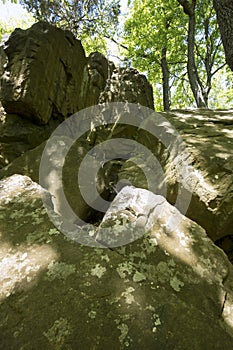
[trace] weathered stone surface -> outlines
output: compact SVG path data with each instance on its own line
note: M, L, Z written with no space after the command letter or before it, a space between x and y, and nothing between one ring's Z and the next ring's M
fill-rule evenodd
M7 57L4 50L2 45L0 43L0 77L1 77L4 71L6 63L7 63ZM1 89L1 82L0 84L0 91Z
M164 174L162 179L154 180L161 184L165 179L167 188L167 199L174 204L177 198L177 189L179 185L181 190L192 194L191 202L186 215L206 229L207 233L214 241L228 235L232 235L233 215L233 151L232 147L233 141L232 111L213 111L200 110L196 111L176 111L169 113L161 113L164 118L169 121L174 128L178 131L185 143L184 151L178 152L173 130L167 124L155 125L153 115L145 120L142 124L147 130L151 130L152 134L154 129L168 141L167 147L161 142L162 138L156 139L147 133L143 138L145 144L153 153L163 168ZM147 188L147 183L144 175L133 162L129 159L124 165L121 170L120 177L129 179L131 183L138 187ZM142 157L140 164L149 169L151 166L151 161ZM181 169L180 174L177 170Z
M114 249L95 249L83 246L68 240L49 221L40 196L47 193L26 177L16 175L0 182L0 192L1 260L0 309L1 349L77 349L88 350L94 348L98 350L110 348L114 350L129 348L134 350L149 349L163 349L167 350L180 349L204 350L209 349L232 349L232 309L233 305L231 285L233 281L231 276L232 270L224 253L214 246L199 226L182 216L162 198L156 195L154 202L145 207L144 194L141 189L125 188L119 194L105 218L105 225L110 217L117 214L120 218L124 209L124 223L133 218L141 226L138 220L141 213L146 219L151 231L136 242ZM174 214L180 221L180 227L169 226L167 218ZM120 229L121 224L112 217L114 223L113 232ZM158 210L157 200L165 211Z
M160 125L154 120L153 113L144 120L142 115L142 125L153 134L154 128L159 137L154 137L148 132L144 132L131 125L120 124L121 115L116 125L93 129L93 125L102 117L96 114L96 118L87 118L90 132L77 141L69 154L64 172L66 194L69 196L69 202L74 210L85 220L97 214L85 202L80 193L77 182L77 176L81 162L88 151L112 138L121 138L134 140L138 143L143 143L146 148L153 153L149 158L143 152L141 158L137 155L137 166L133 157L126 160L119 159L128 147L129 154L133 154L135 146L131 142L127 145L122 143L122 147L113 145L106 148L96 161L104 161L96 181L96 186L100 194L107 200L112 200L118 190L116 187L119 180L126 180L138 187L149 188L145 174L153 170L155 186L154 193L166 196L169 202L174 204L177 199L177 190L191 194L189 207L185 208L185 214L205 228L209 236L228 252L230 260L233 260L232 252L233 248L232 237L233 204L232 149L232 135L231 112L214 112L208 111L192 112L178 111L171 114L167 113L162 114L167 120L167 124L161 121ZM31 176L33 180L38 181L38 168L43 147L27 153L0 172L0 178L18 173ZM177 151L176 135L172 135L172 130L168 121L173 125L183 138L188 156L184 153ZM157 167L152 168L153 158L157 159L162 168ZM72 130L79 129L77 121L68 128ZM166 147L160 139L165 136L169 143ZM181 173L177 173L176 164L182 164ZM86 191L88 191L90 185L87 178ZM95 151L90 158L95 162ZM108 159L117 159L104 163ZM215 141L214 146L212 142L213 136ZM165 179L166 187L162 186ZM86 172L91 174L91 168ZM103 125L106 123L103 116Z
M0 168L6 166L12 162L16 158L23 154L29 150L34 148L39 145L45 140L49 137L52 132L57 126L59 122L54 120L50 120L48 124L43 126L39 126L24 118L18 115L5 114L4 111L0 111Z
M33 123L46 124L50 123L48 130L55 123L54 119L62 120L83 108L103 102L111 102L125 101L138 103L153 108L153 95L151 86L145 77L133 69L116 68L113 63L108 61L101 53L94 52L86 59L81 43L72 36L72 34L39 21L27 30L16 29L6 43L5 48L1 47L0 56L1 62L0 67L1 98L5 111L9 114L0 119L0 136L9 125L13 125L11 133L12 139L2 136L1 142L1 167L6 165L20 155L30 149L37 146L49 136L46 128L33 126L25 119L25 135L29 126L31 142L26 134L25 140L21 140L12 122L14 119L15 125L20 124L20 132L22 122L21 118L28 119ZM35 129L34 135L31 129Z
M0 179L8 177L17 174L25 175L29 177L34 181L38 183L39 183L39 170L41 158L44 149L47 142L43 142L43 143L31 150L27 151L20 156L15 159L8 165L1 169L0 170Z
M100 96L100 102L123 102L138 103L144 106L148 107L152 109L154 108L152 87L149 83L144 75L140 74L136 69L130 68L115 68L113 71L111 76L108 80L106 86L104 90Z
M99 98L101 93L104 89L106 85L107 79L110 78L114 67L113 63L109 62L101 53L97 52L93 52L87 59L87 63L84 69L81 91L81 95L80 100L81 98L83 108L98 104L99 102Z
M15 29L7 42L4 50L8 59L8 63L1 80L1 100L4 107L7 112L22 115L42 124L47 123L52 115L62 119L72 114L81 108L81 102L79 99L84 67L86 62L85 54L80 41L76 40L70 32L62 30L43 22L38 22L27 30Z
M167 116L170 121L177 129L185 142L187 149L190 154L190 158L198 179L197 185L193 191L192 201L191 201L187 215L206 229L210 237L215 240L232 233L233 215L233 134L232 111L208 111L202 110L191 112L176 112ZM173 172L168 173L168 181L172 186L174 183L174 177L172 180ZM168 172L170 167L168 163ZM186 186L187 190L190 187Z
M122 119L120 113L124 114L126 121L130 114L125 112L123 108L119 107L112 118L112 109L108 104L102 105L98 114L96 109L91 113L85 111L78 113L78 118L74 117L67 119L65 125L61 126L61 133L59 128L56 135L51 136L48 143L44 143L32 150L26 152L6 167L0 170L0 178L16 174L14 173L30 176L34 181L39 182L39 170L42 153L44 152L46 158L42 167L44 171L42 178L47 179L42 185L52 194L56 210L60 213L64 205L63 191L58 188L63 187L67 199L74 212L83 220L98 221L103 214L98 212L92 208L93 205L97 206L102 197L107 201L112 200L116 194L115 184L117 186L118 178L117 174L123 163L121 159L122 155L127 153L134 149L128 142L122 143L110 144L103 148L102 145L105 141L111 141L111 137L123 137L128 139L140 137L135 131L138 129L130 125L116 125L118 118ZM80 166L85 157L86 165L82 172L85 183L81 184L78 180L78 176L80 172ZM58 176L60 169L62 169L62 183L58 184L58 180L54 180L54 177ZM91 202L86 203L86 199L82 196L87 193L91 194ZM79 135L83 126L89 132ZM111 123L106 126L108 116L111 116ZM69 220L76 220L76 216L72 214ZM108 202L106 202L106 208L102 208L103 211L107 210ZM95 189L97 189L97 197L93 194ZM143 114L141 114L140 121L143 121ZM100 150L94 150L100 145ZM94 168L97 170L95 178ZM93 127L100 124L99 128Z
M52 116L61 120L83 108L103 102L115 102L126 101L141 104L153 108L153 97L152 88L145 77L133 69L115 68L113 63L109 62L103 55L97 52L92 53L87 59L80 41L76 40L70 32L62 30L43 22L39 22L26 30L16 29L10 37L1 53L1 87L1 101L7 113L14 113L31 119L40 124L46 124Z
M0 66L4 73L2 80L2 95L14 98L3 101L7 110L17 114L1 114L0 137L1 164L7 166L0 170L0 178L18 173L31 177L16 175L0 181L0 350L61 349L128 349L137 350L147 349L182 350L231 349L233 334L233 276L232 267L224 253L215 246L197 222L207 230L208 235L232 257L233 246L232 231L233 216L232 137L232 116L230 112L190 111L179 111L161 114L182 134L189 156L179 142L175 142L176 133L164 119L155 119L152 113L143 113L141 107L131 114L139 117L140 124L134 124L128 113L129 103L112 118L111 106L100 107L100 112L80 123L72 119L65 132L54 136L46 149L47 160L41 170L42 184L48 192L32 181L39 182L39 168L46 140L57 123L53 118L63 119L77 110L101 102L127 101L153 108L152 88L145 78L133 69L117 68L97 52L86 59L80 43L69 34L40 22L27 31L16 30L8 42ZM93 183L97 190L98 199L111 200L120 191L98 227L102 216L91 208L95 201L86 202L84 194L93 192ZM58 215L66 210L64 194L74 213L65 217L74 231L62 235L51 223L42 202L42 196L62 229L68 223ZM186 218L161 195L174 204L179 191L185 194L192 194L190 206L185 213L197 223ZM156 185L152 188L157 195L142 189L148 187L147 176L152 168ZM82 164L84 172L84 181L79 189L77 176ZM85 224L81 229L75 215L96 225ZM87 131L78 140L76 132L83 128ZM141 188L124 187L127 181ZM181 164L184 172L179 174L177 165ZM29 119L47 126L34 125ZM136 148L135 143L141 143L144 148ZM84 158L90 162L83 166L82 162ZM99 169L97 175L93 177L95 167ZM63 193L59 181L59 175L62 179ZM102 248L90 248L91 244ZM152 167L155 157L158 162ZM151 153L144 152L147 148Z

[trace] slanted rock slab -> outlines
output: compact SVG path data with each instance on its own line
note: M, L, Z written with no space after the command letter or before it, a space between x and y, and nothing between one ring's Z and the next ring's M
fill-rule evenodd
M154 196L151 204L144 200L148 197L148 191L126 186L118 195L106 215L104 221L105 225L111 220L112 232L120 232L122 210L124 210L124 223L121 228L127 227L127 210L131 225L136 221L135 229L144 227L145 234L135 242L118 248L92 248L67 239L49 220L41 199L42 195L50 198L49 194L27 177L18 175L0 181L0 209L1 255L0 314L1 349L72 349L88 350L93 348L101 350L110 348L114 350L125 349L163 349L167 350L180 349L204 350L209 349L232 349L232 314L231 267L224 253L209 240L203 229L180 214L160 196ZM167 223L171 214L177 218L180 224L176 227ZM144 222L140 221L140 217L144 217ZM114 223L116 214L119 218Z

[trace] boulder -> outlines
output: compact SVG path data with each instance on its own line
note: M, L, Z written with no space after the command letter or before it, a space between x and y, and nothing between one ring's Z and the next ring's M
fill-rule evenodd
M106 215L102 224L106 226L111 222L113 235L124 231L128 224L134 224L134 231L144 228L144 233L138 240L127 245L116 248L91 248L68 238L52 225L48 217L41 198L50 202L50 195L38 185L25 176L15 175L0 182L0 228L1 232L0 259L0 313L1 349L77 349L88 350L94 348L98 350L111 348L115 350L128 348L134 350L149 349L190 349L194 350L219 349L228 349L232 348L233 324L232 269L224 253L212 243L201 227L183 216L161 197L144 190L126 186L114 200Z
M81 98L83 108L98 104L100 95L105 88L107 81L111 76L114 67L113 63L109 62L105 57L105 56L98 52L92 52L87 59L87 64L85 65L82 83L81 92Z
M189 207L185 207L184 214L196 222L204 228L213 241L217 241L225 236L232 235L233 215L233 161L232 140L233 134L232 111L210 111L206 110L188 111L181 111L165 112L160 115L165 119L157 124L153 113L141 123L141 128L151 131L140 135L145 145L153 153L152 158L157 159L163 170L163 177L155 176L156 189L155 193L159 194L158 189L166 182L166 197L173 205L177 204L178 191L182 192L181 198L190 197ZM126 178L137 187L148 188L147 180L144 174L134 162L133 158L126 161L119 174L119 178ZM151 169L151 159L142 156L137 162L144 169ZM178 207L182 210L183 203L179 203ZM154 137L155 133L158 137Z
M72 114L81 108L80 94L80 90L83 77L83 72L86 61L85 54L80 41L75 39L70 32L62 30L43 22L38 22L30 28L26 30L16 29L9 38L4 49L8 62L1 80L1 101L7 113L14 113L28 118L40 124L46 124L52 116L63 119Z
M232 156L231 144L232 136L231 112L191 111L179 111L168 113L156 114L152 111L146 115L137 107L134 113L127 112L120 106L115 109L116 115L107 126L108 117L113 115L111 108L107 103L100 114L87 114L85 122L88 132L76 139L75 130L80 130L80 119L85 113L78 113L79 117L67 120L68 130L74 130L73 135L68 134L74 144L66 160L63 175L65 190L74 211L84 220L99 221L102 214L90 207L95 202L87 203L80 192L77 182L77 177L80 165L87 153L92 167L85 171L92 177L93 167L99 167L99 171L94 181L100 197L103 196L106 201L112 200L121 187L120 183L130 183L135 186L148 189L148 175L152 180L153 188L149 188L152 192L165 196L169 202L173 204L187 216L205 228L209 236L227 252L231 261L233 261L233 253L232 225L233 217L232 206L233 200ZM38 172L44 145L28 152L0 171L0 178L18 173L30 176L33 180L38 181ZM82 193L90 192L90 184L91 178L86 177L82 189ZM139 129L133 125L134 115L138 116ZM138 144L143 145L149 153L145 153L145 149L137 149ZM185 142L183 147L178 144L183 140ZM105 141L109 141L108 146L103 146ZM178 135L182 135L182 140L178 140ZM25 137L22 131L22 142ZM46 187L57 198L52 190ZM214 136L215 144L211 144ZM121 139L120 143L115 140ZM123 123L128 120L128 124Z
M39 22L26 30L16 29L0 52L1 62L1 100L6 112L12 114L17 114L30 119L39 124L46 124L52 117L62 120L83 108L103 102L120 102L125 101L142 104L153 109L153 95L152 88L145 77L134 69L128 68L115 68L114 64L108 61L102 54L95 52L86 58L81 42L70 33L43 22Z
M107 82L106 86L104 90L100 96L100 103L105 102L123 102L138 103L144 106L149 108L154 109L153 92L152 87L144 75L140 74L136 69L130 68L125 68L119 67L114 69L110 78Z
M21 116L12 114L7 114L2 110L0 110L0 169L8 165L15 159L29 150L34 148L39 145L48 138L54 129L58 126L59 122L55 120L51 119L46 125L40 126L28 120Z
M4 72L5 68L5 66L7 63L7 57L3 47L3 44L2 46L0 42L0 78ZM0 91L1 89L1 83L0 85Z
M3 167L25 152L37 146L50 136L51 132L58 123L65 119L73 113L90 106L105 102L114 102L125 101L138 103L153 108L153 95L151 86L145 77L133 69L116 68L113 63L108 61L103 55L97 52L91 53L87 59L80 41L76 40L70 32L62 30L43 22L39 22L26 30L16 29L0 50L0 81L1 87L0 98L5 109L6 114L1 110L0 129L0 146L1 154L0 167ZM20 134L22 131L23 122L25 138L18 134L16 125L20 125ZM10 132L11 138L5 135Z
M43 143L36 147L32 149L27 151L16 158L10 163L6 166L1 169L0 170L0 179L8 177L17 174L25 175L31 178L34 182L39 183L39 170L41 158L44 149L47 142L43 142Z
M232 111L211 111L202 110L198 111L179 111L166 115L167 119L173 124L180 134L185 142L187 151L190 155L189 161L193 166L196 179L196 185L193 189L191 202L186 215L203 227L214 241L228 235L232 235L233 215L233 151L232 147L233 137ZM168 160L167 173L167 181L174 190L174 182L179 181L172 171ZM187 190L190 190L191 186L190 182L183 178L183 183ZM178 154L177 162L180 156Z

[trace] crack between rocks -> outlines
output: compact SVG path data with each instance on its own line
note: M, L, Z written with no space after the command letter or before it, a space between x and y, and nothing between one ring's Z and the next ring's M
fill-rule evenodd
M164 204L165 202L165 200L162 200L162 202L158 203L152 208L150 209L147 215L148 218L145 226L146 226L150 218L153 214L157 207Z
M222 317L224 310L227 299L228 292L225 292L224 298L220 313L220 317Z

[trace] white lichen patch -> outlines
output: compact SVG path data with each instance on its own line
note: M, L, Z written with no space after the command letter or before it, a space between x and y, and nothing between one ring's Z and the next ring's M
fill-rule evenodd
M136 301L135 300L134 296L131 293L135 291L136 290L132 287L128 287L125 291L126 292L124 292L120 295L125 298L125 302L128 304L131 304Z
M63 262L51 262L48 267L47 275L47 279L51 281L55 280L56 278L61 280L65 280L67 277L76 272L76 268L75 265L71 264L67 264Z
M190 242L190 237L189 239L188 235L181 231L177 231L177 237L179 238L181 246L186 247L184 248L188 248L192 242Z
M183 282L179 280L177 276L173 276L170 280L170 285L175 291L179 292L184 285L184 283Z
M151 311L155 311L155 309L152 305L148 305L145 309Z
M129 328L127 324L126 325L126 321L129 321L132 317L132 315L128 314L124 314L120 316L120 319L115 319L114 321L118 327L116 328L120 330L120 335L118 339L119 339L121 346L120 345L119 349L124 349L130 346L130 345L133 341L131 337L129 336L128 331L129 333Z
M88 317L92 319L95 319L96 317L97 312L93 310L88 313Z
M95 277L101 278L104 274L106 272L106 268L105 267L100 265L101 264L96 264L96 265L93 269L92 267L91 274L93 276L97 276Z
M180 291L182 286L184 286L184 282L179 279L178 276L183 274L179 273L178 268L174 260L171 258L168 262L162 261L159 262L156 269L157 271L158 281L162 283L166 283L170 285L176 292Z
M127 324L123 323L119 324L117 327L120 331L121 333L119 337L119 340L121 344L124 344L124 342L127 336L129 329Z
M89 234L90 237L94 237L95 233L96 234L95 230L90 230L88 234Z
M133 281L136 282L140 282L144 280L146 280L146 276L140 272L136 271L133 277Z
M47 332L43 332L43 335L47 338L49 342L60 347L58 349L63 345L65 340L72 332L72 328L70 324L67 319L63 318L59 318L61 319L56 320L53 325Z
M107 254L101 256L101 260L104 261L109 262L110 260Z
M117 269L116 269L118 273L121 278L125 278L127 275L131 275L133 272L133 267L132 262L123 262L118 265Z
M149 243L150 242L152 246L158 246L158 242L156 238L154 237L150 237L149 239Z
M148 255L155 253L157 248L157 242L156 238L149 237L145 237L143 241L143 245L142 243L143 248L146 252L147 256Z
M152 331L154 334L157 330L158 326L162 325L161 324L161 321L159 315L157 314L153 314L153 321L154 319Z

